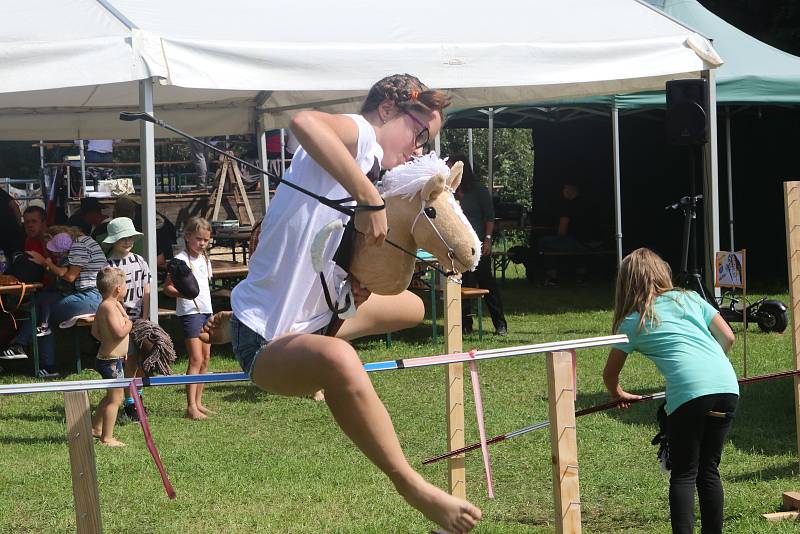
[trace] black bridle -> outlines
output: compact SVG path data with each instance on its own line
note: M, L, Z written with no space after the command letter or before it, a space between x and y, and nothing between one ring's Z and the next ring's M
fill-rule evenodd
M198 138L184 132L174 127L146 112L138 112L122 111L119 116L120 120L127 121L143 120L157 125L191 141L198 143L243 165L249 169L267 176L272 179L312 198L324 205L348 216L354 217L357 211L375 211L384 209L384 206L371 206L367 205L345 206L344 204L355 200L350 197L339 199L330 199L312 192L298 185L288 181ZM458 273L454 270L446 271L431 261L420 257L414 253L386 238L384 242L423 263L443 276L449 277Z

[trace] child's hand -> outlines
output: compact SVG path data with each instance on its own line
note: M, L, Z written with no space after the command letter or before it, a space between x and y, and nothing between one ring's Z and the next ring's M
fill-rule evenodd
M620 388L617 395L613 398L619 402L619 407L625 409L629 407L631 402L639 401L643 396L626 392Z
M358 211L355 216L355 224L356 230L365 235L366 239L368 245L382 245L388 233L388 223L386 215L386 209L377 211Z

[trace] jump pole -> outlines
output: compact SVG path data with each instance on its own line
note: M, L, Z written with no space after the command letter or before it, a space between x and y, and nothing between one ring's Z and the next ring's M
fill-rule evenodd
M800 327L800 181L784 182L784 191L788 274L790 294L790 303L792 322L792 337L795 369L800 369L800 340L798 340L798 331ZM796 428L798 455L800 455L800 376L795 376L794 385Z

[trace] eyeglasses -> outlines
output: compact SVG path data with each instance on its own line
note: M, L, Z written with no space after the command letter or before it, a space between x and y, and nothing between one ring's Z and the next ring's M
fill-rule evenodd
M419 149L425 147L428 143L430 139L430 135L429 128L422 122L411 113L403 108L402 112L411 118L421 129L415 138L415 147Z

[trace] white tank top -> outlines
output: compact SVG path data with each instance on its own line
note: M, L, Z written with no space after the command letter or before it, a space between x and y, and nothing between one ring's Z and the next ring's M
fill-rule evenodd
M319 275L312 268L310 249L313 239L324 226L335 219L340 219L345 225L350 217L320 203L313 198L281 184L271 202L264 221L256 250L251 254L248 277L234 288L231 298L232 311L241 322L268 341L289 332L310 333L326 326L332 316L324 297ZM294 155L290 168L286 172L285 179L319 195L332 199L346 198L350 194L300 147ZM360 115L347 115L358 125L358 144L356 161L365 174L371 170L376 159L382 161L383 151L377 142L374 128ZM343 229L331 234L323 254L323 272L333 299L346 273L333 262L333 257L341 241Z

